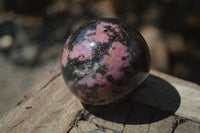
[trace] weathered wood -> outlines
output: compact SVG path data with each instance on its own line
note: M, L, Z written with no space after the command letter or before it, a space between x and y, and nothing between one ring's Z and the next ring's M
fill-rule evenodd
M72 133L83 132L93 132L97 133L110 132L154 132L152 133L160 132L164 133L173 132L200 132L200 87L197 85L171 76L155 71L151 71L151 74L147 80L136 90L122 101L112 105L106 106L96 106L82 105L76 97L71 94L71 93L64 83L59 66L53 71L49 72L44 78L25 94L24 98L12 109L0 118L0 133L20 133L24 132L29 133L52 133L64 133L68 132Z

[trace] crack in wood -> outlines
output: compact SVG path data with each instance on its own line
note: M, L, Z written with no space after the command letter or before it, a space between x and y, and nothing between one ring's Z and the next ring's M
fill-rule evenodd
M96 123L92 122L91 118L90 120L89 118L91 114L85 110L80 110L75 117L76 119L70 124L71 128L67 131L67 133L71 133L69 132L74 128L78 128L76 129L81 130L78 126L78 122L82 120L83 121L85 121L95 125L95 126L98 128L89 132L93 133L93 132L95 133L99 131L103 132L107 132L108 130L113 132L114 133L121 133L121 132L114 129L113 129L106 127L103 126Z
M150 124L148 124L148 126L147 133L149 133L150 129Z
M63 109L58 109L60 110L53 111L53 113L57 114L63 111Z
M185 118L193 122L200 124L200 121L196 121L191 119Z
M18 106L25 102L28 98L27 96L23 96L25 97L20 101L18 102L16 106Z
M28 109L31 109L33 107L31 106L28 106L24 108Z
M185 118L181 118L177 116L175 118L175 122L173 124L171 133L174 133L177 128L179 125L184 123L188 121L189 120Z
M42 87L41 88L40 90L39 88L39 92L43 90L45 88L58 77L62 74L61 73L60 71L58 74L54 76Z
M94 119L94 118L90 120L89 119L89 118L91 114L90 113L86 111L83 116L83 120L90 122Z
M77 123L84 118L83 116L85 112L84 108L83 110L79 110L76 115L74 120L70 123L70 129L66 132L69 133L70 133L70 132L73 128L77 126Z
M191 121L195 123L200 124L200 121L197 121L187 118L184 117L184 119L187 121L185 122L190 121ZM178 118L182 118L182 116L177 115L173 115Z
M25 121L26 120L22 120L10 128L12 129L16 128L16 127Z
M121 132L122 133L123 133L126 126L126 125L130 119L131 114L133 110L133 107L131 101L128 101L128 103L130 106L130 108L127 114L127 118L126 116L125 120L123 124L123 128Z
M108 129L109 130L113 131L113 133L121 133L121 132L113 129L101 126L95 123L91 122L91 123L95 124L98 129L96 129L106 133Z

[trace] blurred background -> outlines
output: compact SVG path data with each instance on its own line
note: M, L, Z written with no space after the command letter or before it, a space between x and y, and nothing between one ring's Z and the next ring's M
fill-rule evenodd
M120 19L136 28L144 37L150 48L152 59L152 68L156 69L163 72L200 84L200 1L198 0L32 0L0 0L0 115L7 111L17 103L23 97L24 93L43 77L46 72L54 68L59 62L61 49L70 33L84 23L92 19L105 17L116 18Z

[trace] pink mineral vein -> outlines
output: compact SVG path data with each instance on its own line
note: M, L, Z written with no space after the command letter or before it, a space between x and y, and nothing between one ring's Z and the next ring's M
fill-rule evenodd
M106 85L107 81L108 82L105 77L106 76L101 75L103 74L97 73L95 77L95 82L99 84L100 85Z
M62 66L65 67L66 67L68 61L67 56L68 58L69 50L66 48L65 48L68 44L71 37L71 34L66 41L66 42L63 49L62 57L62 61L60 62L62 62Z
M66 41L64 46L67 46L71 37L71 34Z
M89 76L87 76L83 77L80 81L79 79L78 84L87 85L89 87L93 87L95 83L95 79Z
M112 46L109 50L109 55L104 55L104 57L102 61L101 60L100 65L107 65L108 67L108 72L104 75L103 75L100 73L96 73L96 74L95 78L89 77L91 76L86 76L80 80L79 79L78 84L84 84L88 86L89 87L93 87L94 85L95 84L104 85L104 87L100 88L104 90L104 89L108 90L112 88L117 88L114 84L107 81L106 76L111 75L116 80L122 79L124 77L124 73L120 71L120 68L127 67L129 64L130 59L128 56L127 47L122 44L119 42L113 42ZM126 60L122 60L122 57L126 57L127 58Z
M75 46L74 47L71 53L70 54L70 58L75 59L73 58L78 58L78 56L80 60L84 60L90 57L92 57L92 50L91 46L90 46L88 41L86 40L84 41L83 41L79 44Z
M101 22L101 23L97 25L96 30L88 30L85 35L85 38L91 40L99 42L104 43L109 41L109 36L110 35L112 35L114 34L110 31L105 32L104 30L106 29L105 27L111 26L109 27L115 31L115 32L119 32L119 27L118 29L117 25L114 25L109 23ZM108 36L107 34L108 34L109 34Z
M111 76L116 80L123 78L123 72L120 71L120 68L127 67L129 65L130 57L128 57L127 47L122 44L119 42L113 42L112 46L109 50L109 55L105 55L103 61L99 63L102 65L104 65L104 64L108 66L108 70L107 74L109 75L113 75ZM122 60L123 57L127 58L126 60Z
M65 48L63 48L62 61L62 66L65 67L66 67L68 60L67 58L69 53L69 50Z

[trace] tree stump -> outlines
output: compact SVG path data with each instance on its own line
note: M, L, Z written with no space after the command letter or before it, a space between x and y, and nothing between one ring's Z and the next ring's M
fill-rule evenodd
M165 133L174 132L178 133L187 132L187 133L192 132L196 133L200 131L200 86L168 75L154 70L152 70L150 75L144 83L124 99L115 104L103 106L91 106L82 104L69 90L65 84L61 75L60 67L56 67L56 69L48 73L45 77L26 93L23 99L12 109L0 118L0 133L67 133L110 133L128 133L132 132Z

